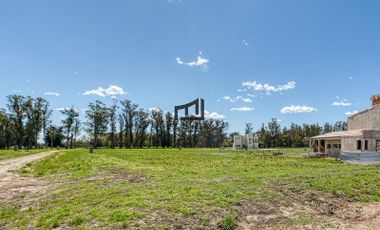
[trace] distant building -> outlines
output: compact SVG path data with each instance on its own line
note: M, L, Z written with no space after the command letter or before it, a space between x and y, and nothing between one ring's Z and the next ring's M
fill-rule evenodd
M358 153L363 152L380 152L380 94L371 97L372 104L372 108L363 111L348 117L348 131L336 132L329 133L317 136L311 138L311 146L316 153L324 153L330 155L338 155L342 152Z
M241 149L247 150L258 149L258 136L253 134L248 134L246 135L235 135L234 138L233 149L236 150L243 150Z

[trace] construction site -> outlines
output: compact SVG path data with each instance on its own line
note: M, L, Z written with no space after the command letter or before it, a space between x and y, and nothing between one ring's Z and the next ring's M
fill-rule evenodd
M348 131L332 132L317 136L311 138L310 143L314 153L327 156L353 159L365 161L363 158L368 158L375 159L380 161L380 93L371 97L372 107L348 117Z

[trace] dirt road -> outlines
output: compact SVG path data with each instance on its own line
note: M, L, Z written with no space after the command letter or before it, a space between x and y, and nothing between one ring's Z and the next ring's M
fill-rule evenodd
M17 173L15 171L19 169L29 163L36 161L60 151L51 151L30 155L8 160L0 161L0 202L19 196L20 196L24 193L28 193L33 194L43 191L48 187L47 183L34 178L22 177Z

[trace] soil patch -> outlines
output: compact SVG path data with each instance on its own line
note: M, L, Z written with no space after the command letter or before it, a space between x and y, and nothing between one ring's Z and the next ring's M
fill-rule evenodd
M27 195L33 195L41 193L47 190L51 186L48 182L40 180L36 178L22 177L16 172L18 170L27 164L36 161L40 160L43 158L56 153L60 151L50 151L26 156L8 160L0 161L0 196L3 201L7 201L13 198L21 197L25 197Z
M249 200L236 204L233 212L238 218L237 229L377 229L380 224L380 203L365 203L353 202L349 200L320 192L305 191L293 192L287 189L283 189L279 197L265 201L255 201Z
M93 182L98 181L102 181L111 183L116 182L124 182L137 183L141 182L145 180L145 176L141 174L131 173L119 170L120 171L111 171L101 172L94 176L88 178L84 180L86 181Z

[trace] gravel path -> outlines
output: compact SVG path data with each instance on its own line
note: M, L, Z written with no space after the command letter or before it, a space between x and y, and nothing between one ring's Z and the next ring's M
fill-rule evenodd
M27 164L36 161L60 151L49 151L21 157L14 159L0 161L0 201L5 201L14 197L19 196L23 193L27 192L32 194L40 192L45 190L48 186L47 182L44 182L34 178L22 177L17 173L15 171L21 168Z

